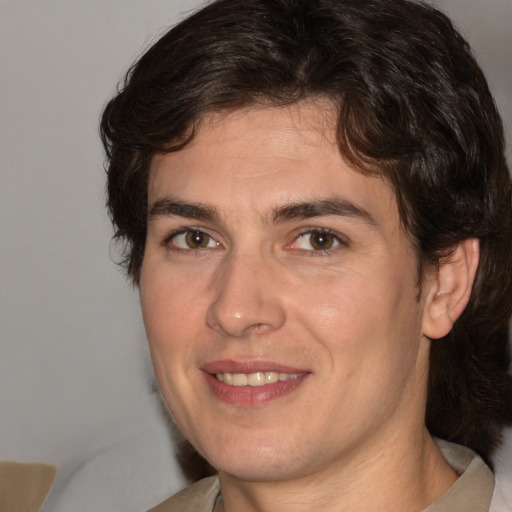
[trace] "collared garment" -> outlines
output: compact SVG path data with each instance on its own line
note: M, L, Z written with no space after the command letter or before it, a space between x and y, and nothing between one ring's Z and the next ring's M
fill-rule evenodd
M422 512L488 512L490 507L494 489L494 477L492 472L479 456L468 448L441 440L435 440L445 459L460 476L446 493ZM193 484L147 512L213 512L215 505L220 493L219 481L217 477L209 477Z

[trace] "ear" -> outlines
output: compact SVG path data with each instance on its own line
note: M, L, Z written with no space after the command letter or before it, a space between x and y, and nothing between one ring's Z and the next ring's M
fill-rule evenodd
M437 273L430 280L427 293L423 317L423 334L432 339L441 338L450 332L455 322L462 313L469 300L479 261L479 240L473 238L462 241L451 255L440 261Z

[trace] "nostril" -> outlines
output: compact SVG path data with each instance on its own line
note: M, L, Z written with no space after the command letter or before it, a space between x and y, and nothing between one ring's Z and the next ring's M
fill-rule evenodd
M247 311L241 311L240 307L231 310L227 305L219 301L212 304L208 309L206 313L206 324L211 328L227 336L242 337L252 334L263 334L264 332L276 329L282 326L285 320L285 314L280 305L271 303L253 303L252 306L247 305Z

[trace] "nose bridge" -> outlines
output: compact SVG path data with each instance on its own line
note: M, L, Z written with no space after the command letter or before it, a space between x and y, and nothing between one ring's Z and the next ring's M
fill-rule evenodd
M218 274L214 282L215 291L207 312L206 321L210 327L228 336L241 337L253 332L262 332L279 328L285 322L285 312L276 288L278 275L277 263L273 261L271 257L257 252L250 254L246 253L240 254L233 252L222 262L217 270Z

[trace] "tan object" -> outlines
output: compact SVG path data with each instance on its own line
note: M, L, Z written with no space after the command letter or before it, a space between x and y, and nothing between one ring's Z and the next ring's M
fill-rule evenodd
M37 512L42 504L51 486L56 473L56 468L46 464L36 463L0 462L0 512Z

